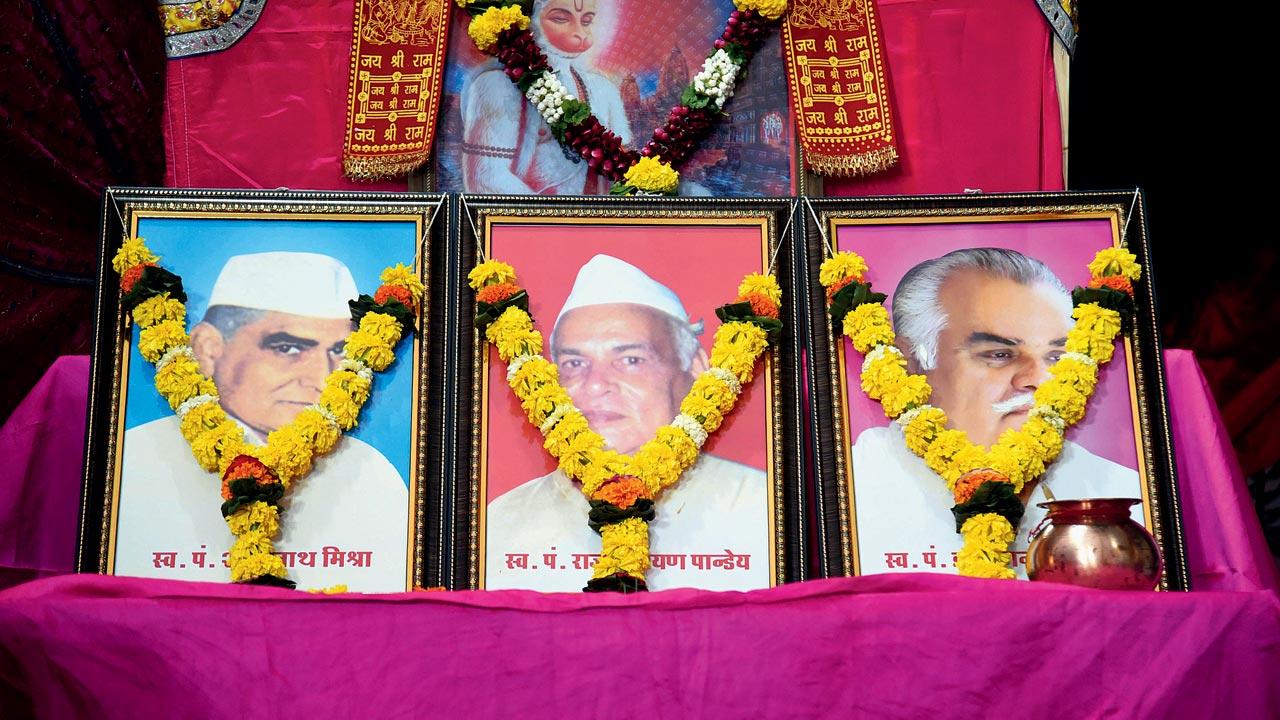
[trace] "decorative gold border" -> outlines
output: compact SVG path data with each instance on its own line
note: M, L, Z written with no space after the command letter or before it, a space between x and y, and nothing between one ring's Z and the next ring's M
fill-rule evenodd
M514 208L480 209L476 214L483 231L477 241L488 257L492 226L503 222L552 225L737 225L761 227L762 273L767 271L770 260L779 249L782 239L778 237L772 212L727 211L688 209L657 210L589 208ZM471 474L469 520L469 588L484 588L485 536L485 517L481 500L487 493L484 460L487 440L488 348L478 332L473 331ZM771 550L770 565L770 588L782 584L785 576L785 523L783 483L783 419L780 354L777 346L770 348L765 369L767 405L770 409L770 422L766 424L769 493L767 511L772 519L769 529Z
M837 249L838 227L858 225L911 225L928 224L1022 222L1101 219L1109 219L1114 246L1127 246L1121 234L1126 225L1126 207L1121 204L1055 205L1012 207L987 206L908 209L870 209L822 210L817 214L833 249ZM841 547L844 575L861 575L857 538L853 469L848 455L850 445L848 388L843 337L835 331L829 315L824 313L828 344L829 380L838 391L839 404L833 411L834 429L841 442L835 453L837 476L842 479L836 484ZM1150 407L1138 388L1147 386L1146 359L1140 347L1126 335L1124 348L1128 362L1131 411L1137 420L1133 427L1139 460L1139 473L1146 527L1159 539L1165 537L1165 525L1154 472L1154 449L1150 439ZM1159 589L1169 589L1167 563L1163 566ZM1164 425L1168 427L1167 411L1164 407Z
M423 283L430 283L429 223L436 206L407 207L403 205L354 204L324 205L313 202L256 203L224 200L206 201L161 200L124 202L120 207L121 219L135 236L141 218L162 218L288 220L343 220L359 222L413 222L415 229L415 263ZM120 328L112 359L112 380L109 396L113 412L108 421L107 468L98 571L102 574L114 574L114 567L124 428L131 339L131 322L120 308L117 293L116 306L116 327ZM429 377L423 352L423 336L430 313L429 303L431 293L428 287L413 339L413 372L417 382L411 383L412 401L411 452L416 452L410 470L405 589L412 590L422 573L424 563L426 443L417 430L425 406Z

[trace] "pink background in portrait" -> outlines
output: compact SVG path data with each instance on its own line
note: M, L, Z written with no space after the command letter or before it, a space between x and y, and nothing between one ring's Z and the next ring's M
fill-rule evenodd
M492 228L491 257L513 264L530 297L530 310L537 328L547 337L581 267L596 254L608 254L633 264L678 294L693 321L702 320L706 326L700 339L708 354L719 322L713 309L734 299L738 283L748 272L761 272L764 260L759 226L549 225L495 224ZM487 502L522 483L550 473L556 464L542 447L542 435L531 425L506 383L506 366L489 347L489 375L487 467ZM767 466L766 431L768 415L761 371L754 382L746 387L735 410L704 446L704 451L763 470Z
M1110 220L1098 219L1009 222L842 226L837 234L838 248L856 251L866 259L870 269L866 279L871 282L874 290L890 295L885 305L891 308L892 290L909 269L927 259L936 258L954 250L969 247L996 247L1016 250L1048 264L1068 290L1087 283L1089 276L1087 265L1098 250L1113 244ZM1101 371L1098 387L1090 401L1085 419L1067 432L1067 437L1090 451L1132 469L1138 468L1126 357L1120 345L1112 360ZM862 357L845 338L851 443L864 429L889 424L881 406L861 392L859 381Z

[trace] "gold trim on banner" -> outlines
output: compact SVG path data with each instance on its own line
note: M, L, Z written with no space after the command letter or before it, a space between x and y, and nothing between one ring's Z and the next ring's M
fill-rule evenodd
M434 136L442 83L449 22L449 0L355 0L346 129L343 153L344 174L355 180L373 180L404 175L422 166L428 160Z
M818 174L844 176L867 175L893 167L898 161L881 36L876 18L874 0L834 3L823 0L793 0L792 11L782 29L794 123L810 170Z

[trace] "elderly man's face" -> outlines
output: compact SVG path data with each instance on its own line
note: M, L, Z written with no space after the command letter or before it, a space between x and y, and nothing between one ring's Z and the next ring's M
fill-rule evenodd
M659 427L670 422L679 411L679 405L694 380L693 369L683 370L673 342L671 327L665 315L651 308L633 304L608 304L574 309L560 320L554 336L554 359L558 363L561 382L595 431L599 432L614 450L631 454L653 437Z
M1021 426L1033 404L1032 393L1048 377L1047 368L1062 355L1069 326L1060 292L1045 284L1025 285L970 269L953 273L942 285L938 300L949 321L939 336L937 369L926 373L933 390L931 403L947 412L955 428L966 431L972 441L988 445L995 442L1002 431Z
M543 34L547 41L564 53L580 53L590 48L593 42L591 26L595 20L596 10L595 0L550 0L543 4L538 20Z
M257 431L267 433L289 423L304 408L318 401L326 376L342 361L345 339L351 329L350 320L316 318L277 312L267 312L259 319L243 326L228 340L210 325L202 324L192 331L192 347L203 372L216 380L222 406L235 417Z

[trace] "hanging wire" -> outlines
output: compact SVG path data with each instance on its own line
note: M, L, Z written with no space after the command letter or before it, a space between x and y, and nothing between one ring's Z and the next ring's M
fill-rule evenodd
M791 204L787 221L779 235L780 238L785 238L794 218L798 205L798 201L793 200ZM769 264L767 274L772 275L775 269L777 255L783 243L779 240L775 245Z
M832 257L834 253L828 239L827 234L820 221L808 197L806 195L803 199L815 223L817 229L823 242L827 257Z
M430 218L425 227L419 242L419 256L425 255L426 250L426 241L428 237L440 210L445 205L448 195L441 197L432 213Z
M463 213L466 217L471 227L476 245L477 254L481 262L488 261L481 243L480 237L480 233L471 214L471 212L464 196L459 196L462 205Z
M1129 208L1121 235L1121 240L1124 241L1127 237L1129 223L1132 219L1136 205L1140 197L1140 191L1135 186L1134 195Z

